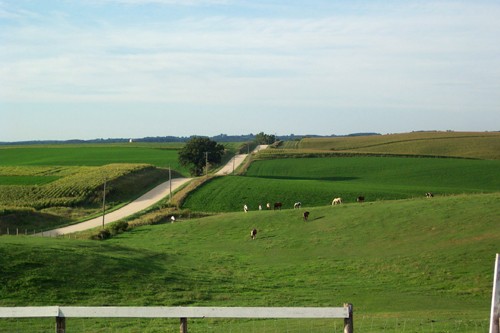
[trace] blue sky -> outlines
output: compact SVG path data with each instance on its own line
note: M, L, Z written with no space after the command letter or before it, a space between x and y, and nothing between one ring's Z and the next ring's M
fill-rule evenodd
M500 2L491 0L451 1L312 0L308 1L189 0L0 0L0 141L87 139L121 137L168 136L265 133L286 134L345 134L357 132L391 133L417 130L500 131Z

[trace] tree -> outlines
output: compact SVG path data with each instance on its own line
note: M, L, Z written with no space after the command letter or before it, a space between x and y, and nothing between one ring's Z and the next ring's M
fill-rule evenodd
M220 163L225 149L223 145L209 139L210 138L194 136L186 142L185 146L179 151L179 163L185 167L189 167L190 173L193 176L201 176L207 163L214 164Z
M275 135L272 135L266 134L263 132L261 132L257 134L256 133L255 140L257 143L258 144L271 144L275 142L276 140L276 139Z

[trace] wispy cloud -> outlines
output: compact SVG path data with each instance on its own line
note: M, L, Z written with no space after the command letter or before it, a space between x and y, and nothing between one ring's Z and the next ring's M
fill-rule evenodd
M478 103L488 107L500 101L495 89L499 89L500 47L496 41L500 26L500 6L487 2L478 4L441 2L419 2L415 5L375 5L365 2L363 7L322 14L317 17L247 17L216 15L204 17L187 15L166 21L158 20L127 25L102 16L86 23L73 23L71 18L45 16L43 20L12 25L0 32L0 75L3 87L0 93L1 100L66 101L149 101L175 103L231 105L246 103L284 106L289 104L308 106L365 107L377 105L387 107L428 107ZM181 4L175 0L107 0L119 4ZM29 11L15 10L0 4L0 15L12 17L30 15ZM182 4L227 4L226 1L193 1ZM481 91L469 91L472 86L482 86Z

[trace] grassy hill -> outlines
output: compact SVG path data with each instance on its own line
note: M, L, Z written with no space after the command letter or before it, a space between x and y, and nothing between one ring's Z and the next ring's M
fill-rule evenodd
M283 202L284 207L291 208L295 202L300 201L307 207L329 205L334 197L342 197L345 202L355 202L358 195L364 195L368 201L422 197L429 191L439 195L447 195L467 193L495 192L500 190L500 179L497 175L500 165L500 160L443 159L437 158L356 157L346 158L297 158L262 160L254 161L244 176L216 178L202 186L189 196L185 202L184 207L198 211L215 212L240 211L245 203L252 210L256 210L259 204L273 203L278 201Z
M394 155L435 156L486 159L500 159L500 132L412 132L412 133L351 137L317 138L306 138L292 144L284 143L283 148L262 152L261 157L268 158L267 154L293 155L314 153L319 154L361 154Z
M379 326L381 318L416 318L416 327L406 329L422 329L422 321L447 322L488 318L494 255L500 243L500 194L488 194L373 202L362 205L350 204L312 208L309 223L301 220L301 211L293 210L231 213L199 219L185 220L179 223L139 227L105 242L27 237L0 237L0 305L152 305L173 306L182 305L225 306L341 306L343 302L353 302L357 319L372 318ZM252 242L248 233L254 227L258 229L257 239Z

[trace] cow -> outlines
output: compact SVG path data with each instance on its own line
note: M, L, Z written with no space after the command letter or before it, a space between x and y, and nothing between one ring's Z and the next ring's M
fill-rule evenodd
M243 208L245 213L248 212L248 206L245 204Z
M357 202L364 202L365 198L364 196L358 196L357 198Z
M307 211L303 213L303 217L304 221L308 221L308 218L310 213Z
M296 202L294 205L294 209L298 209L301 208L301 202Z
M334 198L332 202L332 205L342 204L342 198L338 197L339 198Z
M270 203L267 203L266 205L266 209L270 210L271 208Z
M252 239L256 239L257 229L256 230L255 228L251 230L251 234L250 235Z
M432 198L434 196L433 193L429 192L425 193L425 194L427 198Z
M280 202L275 202L274 205L274 210L279 209L280 211L282 207L282 203Z

